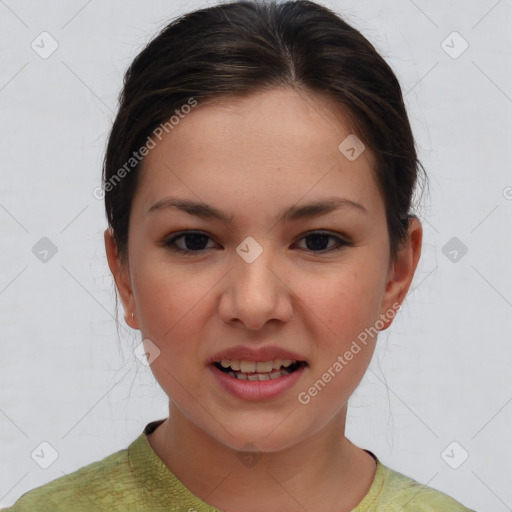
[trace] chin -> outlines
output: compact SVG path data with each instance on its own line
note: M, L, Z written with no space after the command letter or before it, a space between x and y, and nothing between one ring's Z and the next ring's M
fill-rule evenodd
M296 422L292 423L287 419L292 417L280 414L279 419L273 418L254 418L254 415L238 422L234 421L226 425L226 430L220 428L213 437L222 444L236 451L243 451L263 453L279 452L288 448L299 442L306 434L302 435Z

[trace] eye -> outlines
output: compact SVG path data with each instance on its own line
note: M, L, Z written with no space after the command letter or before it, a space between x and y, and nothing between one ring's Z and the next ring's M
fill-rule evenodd
M212 238L207 235L203 233L199 232L194 232L190 231L188 232L184 232L178 235L163 243L164 246L168 247L175 252L187 254L198 253L205 249L204 245L206 240ZM188 248L184 248L177 246L176 242L182 238Z
M340 249L346 246L350 246L353 244L335 235L325 232L319 232L312 232L302 237L301 240L309 240L310 244L306 242L306 246L307 250L318 253L320 252L323 253L335 251ZM329 239L334 239L336 242L335 246L328 247L326 248L325 246Z
M175 252L190 255L194 253L200 253L207 249L205 245L211 237L205 233L199 232L188 231L180 233L168 240L162 243L163 246L168 247ZM309 233L299 240L306 240L306 250L318 253L325 253L334 251L353 244L350 242L330 233L318 231ZM335 245L330 247L325 247L329 239L335 240ZM176 242L182 241L186 247L180 247Z

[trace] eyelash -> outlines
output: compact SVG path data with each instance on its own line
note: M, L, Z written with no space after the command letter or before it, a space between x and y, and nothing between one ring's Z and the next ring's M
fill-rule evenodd
M212 238L205 233L198 231L186 231L180 233L168 240L163 242L162 245L177 253L191 256L195 254L199 254L205 251L205 249L197 250L192 250L179 248L175 244L176 241L189 235L201 235L210 239ZM352 243L348 241L330 233L322 231L312 231L302 236L301 239L313 236L327 236L336 239L338 245L333 248L316 251L305 249L307 251L318 254L324 254L336 251L353 245Z

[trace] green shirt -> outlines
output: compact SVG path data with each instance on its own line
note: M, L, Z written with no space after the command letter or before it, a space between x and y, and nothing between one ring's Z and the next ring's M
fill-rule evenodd
M2 510L6 512L133 512L137 511L158 512L220 512L190 492L155 453L145 435L152 432L164 419L148 423L142 433L128 447L23 494L13 506ZM440 491L428 488L410 478L383 465L372 452L365 450L376 459L377 466L374 480L367 494L352 512L371 512L375 511L398 512L474 512Z

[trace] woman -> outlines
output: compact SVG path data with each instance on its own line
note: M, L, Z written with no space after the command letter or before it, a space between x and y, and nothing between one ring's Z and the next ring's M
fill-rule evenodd
M129 447L23 495L9 511L80 510L315 511L469 511L461 503L383 465L375 454L352 443L344 434L348 400L367 370L380 331L387 329L404 301L421 255L422 225L410 208L420 166L397 78L366 38L328 9L308 0L278 3L234 2L192 12L171 23L137 56L127 72L105 157L103 183L109 228L105 232L106 255L131 328L141 330L144 356L169 400L169 418L152 421Z

